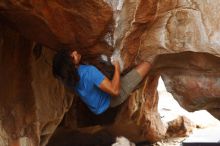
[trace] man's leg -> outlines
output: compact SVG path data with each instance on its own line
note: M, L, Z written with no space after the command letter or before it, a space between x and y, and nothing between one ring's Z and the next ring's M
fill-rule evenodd
M123 77L122 77L121 81L121 85L120 94L118 97L112 97L111 102L111 107L115 107L123 103L128 97L137 86L147 74L149 71L151 67L151 63L147 62L143 62L138 65L138 66L133 69Z
M149 71L151 67L151 63L149 62L143 62L141 63L135 68L136 70L142 77L143 78L146 76Z

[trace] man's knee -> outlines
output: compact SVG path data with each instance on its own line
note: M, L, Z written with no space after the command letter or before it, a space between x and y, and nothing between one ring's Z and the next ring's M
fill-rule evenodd
M148 74L149 70L150 70L152 65L151 64L150 62L145 61L141 63L135 68L139 74L143 77L147 74Z

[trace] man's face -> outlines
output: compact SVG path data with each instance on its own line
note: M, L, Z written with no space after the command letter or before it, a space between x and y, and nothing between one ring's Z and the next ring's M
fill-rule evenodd
M80 55L77 51L73 51L71 54L72 59L74 60L74 64L77 65L80 63L81 57L81 53Z

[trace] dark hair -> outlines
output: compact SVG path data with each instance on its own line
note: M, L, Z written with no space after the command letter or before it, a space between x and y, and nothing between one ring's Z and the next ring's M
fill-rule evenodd
M70 55L71 53L71 49L60 49L55 55L53 59L53 64L52 66L54 78L55 77L61 80L68 88L73 88L79 80L79 77L78 72L72 59Z

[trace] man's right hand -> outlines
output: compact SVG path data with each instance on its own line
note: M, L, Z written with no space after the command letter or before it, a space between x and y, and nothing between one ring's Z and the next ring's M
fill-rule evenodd
M114 73L112 80L110 80L106 77L99 86L100 89L105 92L108 93L113 96L118 96L120 92L120 65L118 61L117 60L113 60L115 61L112 61L112 65L113 64L115 68Z
M113 66L118 67L120 70L120 65L118 60L113 60L111 61L112 65L115 65Z
M122 59L121 58L120 51L119 50L115 50L112 56L111 57L111 62L114 66L117 60L118 65L119 63L120 68L120 72L124 71L123 70L124 63Z

